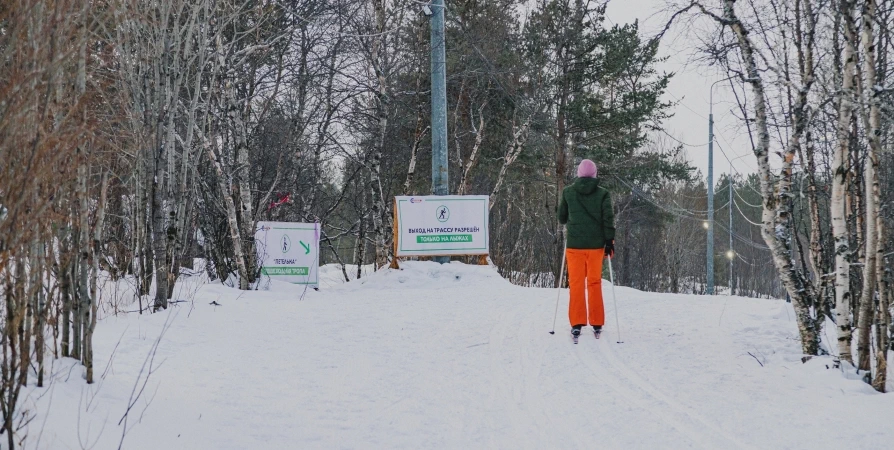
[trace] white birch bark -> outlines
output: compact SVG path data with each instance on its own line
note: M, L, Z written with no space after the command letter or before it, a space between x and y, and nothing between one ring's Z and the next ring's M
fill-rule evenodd
M761 71L758 66L755 48L750 36L750 32L735 13L735 0L723 0L723 16L719 17L698 4L699 9L733 31L741 54L746 76L745 81L750 86L753 100L755 130L757 134L754 151L759 167L759 176L763 201L761 234L771 252L774 263L784 286L791 297L795 309L803 353L807 355L816 355L819 349L818 320L812 316L811 306L815 293L810 282L796 268L789 249L792 244L791 205L792 168L796 149L790 145L783 153L783 164L780 176L775 176L769 163L770 139L768 120L768 101Z
M489 206L489 210L493 208L496 197L502 186L509 168L515 161L521 153L527 141L529 131L533 116L528 117L522 125L514 130L513 139L504 156L502 165L497 177L497 179L490 195Z
M879 247L878 234L880 196L878 175L879 155L881 148L880 138L881 132L881 117L877 86L875 36L874 30L877 6L875 0L865 0L863 6L861 42L863 61L863 103L868 109L868 114L863 114L868 142L868 151L864 165L865 211L865 261L862 293L857 327L858 339L858 369L871 370L871 328L875 316L874 312L876 287L876 265L879 257L878 252Z
M109 183L109 172L104 172L102 177L100 195L96 211L91 249L92 264L90 276L90 298L89 321L85 324L84 341L84 351L83 358L86 371L86 382L91 385L94 381L93 344L93 336L97 322L97 307L98 293L97 286L99 271L99 260L102 253L103 232Z
M852 338L852 324L851 317L852 295L850 288L850 254L847 224L847 212L846 197L848 188L849 146L849 129L854 107L854 74L856 66L856 59L853 13L853 2L849 0L840 0L844 39L844 46L842 56L843 65L841 81L841 92L839 96L839 115L837 127L838 144L833 155L832 169L833 177L830 204L831 222L835 248L835 312L839 360L852 364L853 360L851 348Z
M89 214L89 206L87 194L88 168L87 150L82 146L78 151L77 185L78 203L78 249L79 253L78 264L77 290L79 294L78 314L76 318L78 329L78 341L82 347L77 349L82 362L89 369L92 364L92 340L87 336L88 332L87 320L88 312L92 310L95 302L88 289L88 280L90 249L88 212ZM86 91L87 37L86 24L82 24L82 33L79 44L78 70L77 77L77 90L82 96Z
M91 300L88 285L90 247L88 214L89 208L89 203L87 195L87 163L84 149L81 148L77 176L78 214L77 219L78 241L78 250L76 288L78 294L77 307L77 312L75 316L76 342L77 356L86 367L87 364L86 357L88 352L85 338L87 314L91 307Z
M411 149L411 154L406 177L403 187L403 191L404 195L411 195L410 189L414 180L416 171L417 159L418 152L424 137L431 128L427 126L423 130L422 125L422 119L421 115L417 119L416 134L415 132L413 145Z
M485 100L478 109L479 121L477 128L472 128L476 135L475 140L470 154L468 160L464 163L461 179L459 185L459 195L465 195L470 189L470 174L472 170L477 164L481 146L483 141L485 125L484 110L487 103Z
M236 216L240 219L238 226L240 232L237 238L242 241L239 247L253 239L254 225L252 207L252 200L250 182L248 173L250 168L248 158L247 131L240 105L236 98L234 79L235 75L231 73L225 83L228 116L232 125L232 129L236 167L234 171L234 180L238 194L239 203ZM253 257L250 247L242 256L245 273L240 276L240 290L248 290L253 278L250 268L255 264L249 264L249 259Z
M213 144L205 140L207 158L212 165L218 178L218 186L226 208L227 223L234 250L234 257L240 279L246 279L248 275L237 218L236 206L233 197L229 191L224 171L212 147ZM242 284L240 280L240 289Z
M884 256L885 242L884 224L880 213L879 217L878 234L879 243L877 253L876 275L878 294L878 304L876 325L876 339L877 345L876 356L877 360L876 371L872 385L878 392L886 392L887 376L887 355L890 344L890 340L888 332L891 322L890 300L888 286L885 276L885 261Z
M377 81L376 103L377 133L375 144L370 160L370 182L372 205L372 216L375 242L376 268L382 267L388 263L388 255L389 251L386 241L384 222L387 209L381 182L381 161L384 151L388 120L388 106L389 100L387 75L385 71L386 61L386 49L385 18L386 0L372 0L375 18L375 34L372 45L371 62Z
M186 57L195 62L196 71L191 80L184 81L185 87L192 83L192 90L190 100L184 113L184 123L185 137L176 136L181 149L181 154L177 189L174 194L177 209L174 219L174 227L178 232L173 250L174 258L180 258L184 250L184 246L188 239L188 234L194 232L188 223L195 197L190 191L196 176L197 164L200 154L201 147L194 145L196 124L199 113L200 102L207 101L207 96L203 96L203 83L208 54L206 50L210 42L210 27L196 27L196 22L202 21L200 17L209 15L209 2L206 0L194 3L190 19L191 25L190 36L195 36L187 45ZM174 277L180 271L175 263ZM172 283L168 290L170 296L174 287ZM195 47L191 46L193 39L197 41Z

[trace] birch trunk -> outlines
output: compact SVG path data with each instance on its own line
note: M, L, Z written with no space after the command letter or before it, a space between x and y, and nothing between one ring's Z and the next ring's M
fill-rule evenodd
M881 151L881 120L879 94L877 86L875 37L874 28L877 8L875 0L864 0L861 41L863 56L863 99L869 110L868 115L864 114L867 138L869 143L868 152L864 166L864 179L866 214L865 225L865 260L863 285L857 331L858 335L858 369L871 370L871 327L875 317L873 313L875 305L876 281L876 267L879 247L878 234L880 196L878 175L879 155Z
M358 225L358 232L355 250L355 263L357 267L357 281L362 277L362 267L365 261L366 243L366 222L365 218L366 212L366 205L365 196L361 195L361 214Z
M808 173L808 196L810 219L810 259L818 285L818 293L823 302L823 311L829 304L827 270L827 260L822 243L822 230L821 226L822 220L820 213L817 184L815 175L817 168L815 158L815 150L809 130L806 136L807 141L806 146Z
M163 145L158 156L154 160L151 201L151 232L154 269L155 273L156 291L153 307L156 311L167 308L168 304L167 294L168 290L167 244L167 224L164 207L165 203L165 181L167 170L167 161ZM159 126L158 133L162 132Z
M86 346L84 337L86 329L87 313L90 307L91 302L89 290L89 262L90 248L88 212L89 208L87 193L87 164L82 154L77 171L77 183L78 213L77 220L78 240L77 276L75 284L78 295L77 308L77 313L75 317L78 358L84 363L85 351Z
M747 76L746 80L752 91L757 137L754 151L758 164L763 204L761 234L772 254L773 261L795 309L803 353L807 355L816 355L819 349L819 321L812 316L811 306L814 302L815 293L811 284L795 267L790 250L792 234L791 213L791 202L792 166L796 149L790 145L783 155L782 173L777 182L769 163L770 136L768 123L767 102L763 78L757 64L754 46L744 25L738 18L734 10L735 0L723 0L723 17L716 17L701 6L702 11L731 28L736 37Z
M407 175L403 187L403 191L404 195L411 195L411 187L415 177L418 152L424 137L427 133L430 127L422 128L422 116L420 115L417 119L416 131L414 137L414 142L411 151L411 156L408 166Z
M242 242L240 238L237 217L236 206L232 196L229 191L224 173L220 163L217 159L211 146L213 144L205 140L207 158L212 165L216 173L218 180L218 187L225 204L227 218L228 228L234 248L234 257L240 279L247 279L248 275L242 246ZM242 283L240 280L240 288Z
M460 139L461 119L461 107L464 103L464 94L467 78L463 76L460 86L454 111L454 125L453 129L454 133L454 142L455 152L454 163L459 167L463 167L462 148Z
M93 352L93 335L96 325L96 319L98 297L97 286L99 270L99 258L101 254L105 214L109 183L109 172L103 172L99 202L97 208L93 234L93 240L91 248L92 252L92 265L90 277L90 292L89 321L85 324L84 343L84 353L83 358L86 369L86 382L91 385L94 381Z
M27 264L22 265L22 269L28 268L16 274L23 286L20 298L18 300L22 308L22 314L18 331L20 334L20 361L19 384L26 387L30 368L31 338L33 331L32 327L34 308L34 299L31 293L36 292L35 286L38 284L35 268L36 264L36 250L37 244L36 240L32 240L28 253Z
M50 280L50 273L46 269L47 263L46 250L46 246L43 242L37 245L37 266L31 269L37 272L37 288L35 294L36 298L35 302L36 306L34 326L35 344L35 356L38 364L37 373L37 387L43 387L45 368L44 362L46 345L45 339L46 311L46 299L45 290L43 289L44 279Z
M886 277L884 260L885 242L884 224L880 214L879 216L878 235L879 244L877 256L878 260L876 277L877 283L879 303L877 311L876 330L877 352L876 351L877 364L875 377L873 381L873 386L878 392L886 392L887 376L887 355L890 344L888 332L891 323L890 302L888 286Z
M191 195L190 188L194 183L197 167L196 160L200 158L199 152L201 147L193 145L194 141L198 110L202 99L205 68L207 63L207 54L205 50L210 43L208 27L197 27L198 16L203 13L208 14L208 1L201 1L195 5L192 13L185 56L189 57L193 50L192 35L199 31L198 44L194 50L198 54L196 62L197 72L194 77L190 101L186 114L184 126L186 132L185 137L180 142L181 150L179 182L174 195L177 207L174 219L174 227L178 234L173 246L174 266L169 275L168 299L172 297L176 278L179 274L180 261L187 243L191 242L190 235L194 231L189 223L195 202L195 196ZM182 84L188 85L188 81Z
M411 154L406 177L403 187L403 195L411 195L411 187L415 177L417 161L417 155L424 137L430 129L430 126L423 127L424 123L424 115L425 111L423 107L424 103L421 99L423 67L421 59L417 67L415 81L415 98L417 109L416 121L413 145L411 149ZM424 37L422 31L424 27L419 27L420 32L416 35L417 43L421 43Z
M503 159L503 163L499 172L493 189L490 196L489 205L489 210L493 208L496 197L502 186L509 168L515 161L523 150L526 143L533 115L532 115L518 128L514 129L513 139Z
M481 146L483 141L485 124L484 109L487 103L485 100L478 109L479 120L478 127L474 130L476 134L475 140L470 154L468 159L464 165L459 186L459 195L464 195L471 190L470 174L472 170L477 164Z
M376 106L376 114L378 127L375 144L371 157L370 167L371 177L370 189L372 202L372 213L375 242L376 268L382 267L388 263L388 256L389 250L386 244L386 235L384 225L384 217L386 213L386 205L380 177L381 161L384 151L388 119L387 110L389 101L387 79L385 71L385 58L386 54L385 37L385 0L372 0L375 17L375 26L376 34L373 38L371 61L377 79Z
M244 274L240 274L239 289L248 290L254 280L254 266L251 262L254 257L253 244L254 226L251 190L249 175L250 165L248 157L247 130L240 106L236 98L235 75L231 73L228 78L225 89L227 93L228 115L233 129L235 161L234 180L237 189L239 202L237 209L237 213L239 233L238 237L241 241L243 265L245 266Z
M68 357L70 354L71 332L71 307L72 303L71 284L72 277L71 276L71 246L66 244L70 242L70 237L66 237L60 240L60 259L61 263L59 272L61 311L60 315L61 331L61 357Z
M842 52L843 72L841 78L841 92L839 96L839 114L837 128L837 147L833 153L832 171L833 175L830 211L835 250L835 311L839 359L853 365L853 358L851 349L852 337L851 307L852 295L850 288L850 269L849 262L850 254L848 234L846 197L848 192L849 172L849 144L850 136L849 129L854 107L853 101L854 89L854 73L856 65L855 43L853 16L853 2L849 0L841 0L839 13L842 22L845 45Z
M812 111L807 98L807 91L800 89L798 99L799 105L803 105L796 116L797 124L804 136L802 160L807 162L808 201L810 220L810 254L809 261L816 276L818 309L823 315L831 304L828 288L829 284L826 274L828 270L828 261L822 245L823 240L817 182L816 148L809 124L809 118ZM808 89L815 81L815 60L814 55L816 27L816 20L811 1L795 1L795 37L801 78ZM806 31L802 24L806 22Z

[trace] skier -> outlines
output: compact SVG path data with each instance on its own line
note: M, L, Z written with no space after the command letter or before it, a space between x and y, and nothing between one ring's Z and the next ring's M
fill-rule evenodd
M558 212L558 219L561 224L566 225L567 243L566 255L568 268L568 280L570 291L569 320L572 327L572 335L576 342L582 328L588 324L593 326L595 336L599 338L605 319L604 307L601 286L603 257L613 257L615 231L611 201L609 192L600 186L595 162L585 158L580 164L577 171L578 178L574 183L563 190Z

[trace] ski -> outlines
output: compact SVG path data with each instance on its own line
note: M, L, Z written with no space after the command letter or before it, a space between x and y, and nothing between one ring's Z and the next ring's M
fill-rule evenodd
M578 344L579 336L580 335L572 335L572 338L573 344Z
M599 330L594 330L594 334L596 339L600 339L602 330L601 329Z

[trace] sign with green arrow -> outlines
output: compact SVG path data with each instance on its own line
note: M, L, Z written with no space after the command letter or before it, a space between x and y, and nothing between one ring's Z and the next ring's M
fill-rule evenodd
M319 249L320 224L297 223L291 222L259 222L255 237L257 253L261 266L261 274L269 279L310 286L318 288Z

